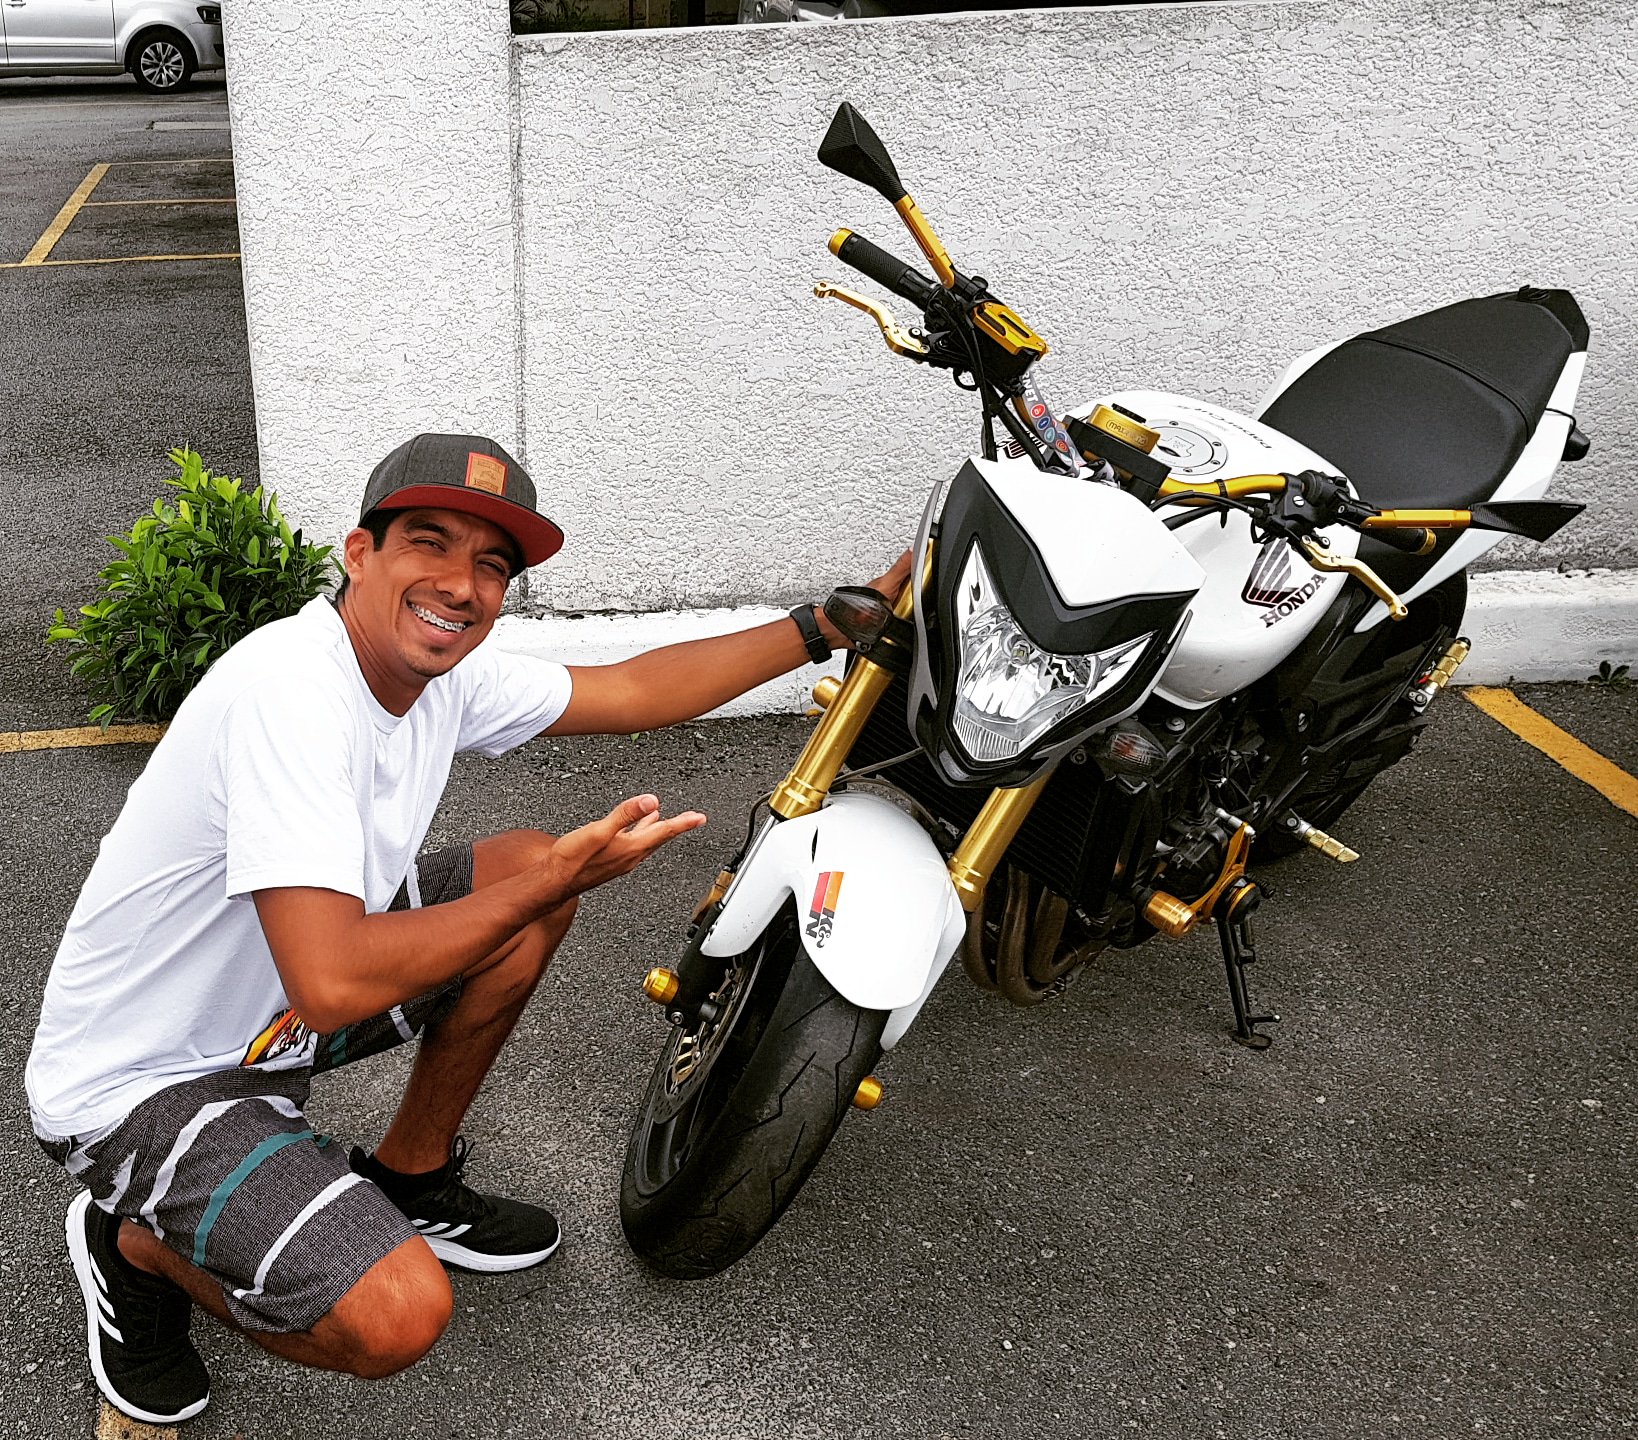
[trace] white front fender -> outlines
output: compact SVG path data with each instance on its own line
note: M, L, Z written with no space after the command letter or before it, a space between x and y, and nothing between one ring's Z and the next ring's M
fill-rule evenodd
M842 794L811 815L768 825L746 856L701 947L705 954L724 958L747 950L789 897L795 897L799 930L805 951L828 983L854 1005L893 1012L883 1037L884 1048L890 1047L908 1027L963 937L967 919L936 846L915 821L884 799L866 794Z

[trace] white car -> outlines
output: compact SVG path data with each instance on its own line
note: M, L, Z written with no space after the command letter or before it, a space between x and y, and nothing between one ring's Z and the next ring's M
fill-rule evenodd
M144 90L167 93L183 87L197 69L220 67L224 61L220 4L189 3L185 0L0 0L0 76L117 73L128 70Z

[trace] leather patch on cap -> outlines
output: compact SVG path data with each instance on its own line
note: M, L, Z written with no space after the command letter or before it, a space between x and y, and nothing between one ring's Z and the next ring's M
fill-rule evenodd
M498 495L504 495L507 477L507 466L504 462L492 456L470 451L464 484L469 488L474 488Z

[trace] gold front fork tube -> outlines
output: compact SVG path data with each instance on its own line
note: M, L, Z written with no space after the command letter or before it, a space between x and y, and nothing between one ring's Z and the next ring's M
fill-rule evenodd
M856 658L847 677L814 730L793 769L773 792L768 804L775 814L789 820L818 810L874 708L891 683L893 672L862 657ZM895 614L906 620L913 613L913 586L907 583L895 607Z
M964 909L971 913L981 904L987 883L1053 773L1049 771L1023 787L995 789L947 864L949 873Z

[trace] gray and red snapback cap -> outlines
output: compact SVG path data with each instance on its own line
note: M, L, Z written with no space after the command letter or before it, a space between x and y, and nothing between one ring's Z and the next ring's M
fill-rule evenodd
M493 440L473 435L422 433L398 446L376 466L369 477L360 512L360 522L373 511L430 508L456 510L492 522L515 541L527 567L540 564L560 549L565 539L560 528L537 511L534 484L518 462Z

